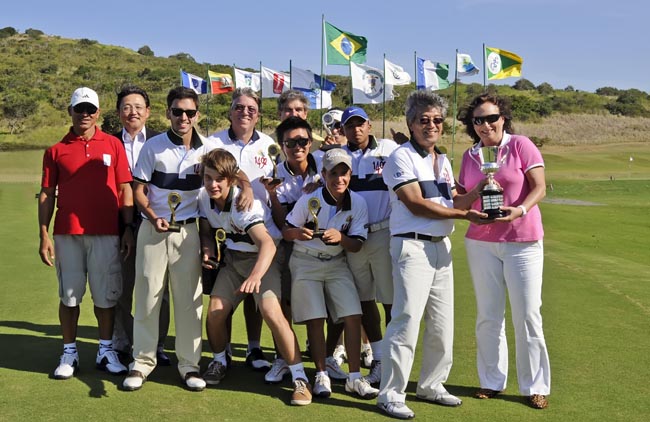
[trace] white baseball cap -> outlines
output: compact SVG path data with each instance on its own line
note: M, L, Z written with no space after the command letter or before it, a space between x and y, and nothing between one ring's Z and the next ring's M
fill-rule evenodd
M339 164L344 163L350 170L352 166L350 156L346 151L340 148L334 148L325 152L322 162L322 166L328 171L330 171Z
M93 90L87 87L80 87L75 90L72 95L71 99L70 106L73 107L81 103L88 103L93 105L99 109L99 101L97 93Z

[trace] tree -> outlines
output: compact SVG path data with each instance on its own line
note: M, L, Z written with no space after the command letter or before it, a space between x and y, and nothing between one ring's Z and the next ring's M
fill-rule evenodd
M550 95L554 93L554 88L548 83L544 82L544 83L539 84L536 89L542 95Z
M112 110L102 113L103 119L101 126L101 130L107 133L117 133L122 127L122 125L116 110ZM150 126L148 123L147 127L149 128Z
M596 89L595 93L598 95L605 96L616 96L620 95L621 91L619 89L612 87L603 87Z
M15 35L18 33L16 29L12 27L6 27L1 29L0 30L0 39L3 38L7 38Z
M145 46L140 47L137 51L140 55L147 56L154 56L154 52L153 51L148 45L143 45Z
M520 78L513 86L513 88L517 90L535 90L535 85L530 81L524 78Z
M38 104L35 99L28 96L21 96L18 95L14 96L5 97L3 102L2 109L3 118L6 120L11 134L13 134L22 130L24 126L24 120L29 116L35 114L38 108Z
M44 35L43 31L36 29L30 28L26 30L25 29L25 34L31 37L32 38L37 39Z

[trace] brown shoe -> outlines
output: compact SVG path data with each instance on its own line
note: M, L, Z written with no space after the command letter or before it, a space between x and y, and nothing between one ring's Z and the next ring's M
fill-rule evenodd
M310 384L306 380L302 379L297 379L294 383L294 390L292 394L291 403L293 405L303 406L308 405L312 402L312 392Z
M475 392L474 396L475 398L480 399L490 399L496 397L501 391L494 390L483 388L480 389Z
M538 394L534 394L528 397L528 402L531 407L537 409L544 409L548 407L548 401L546 397L546 396Z

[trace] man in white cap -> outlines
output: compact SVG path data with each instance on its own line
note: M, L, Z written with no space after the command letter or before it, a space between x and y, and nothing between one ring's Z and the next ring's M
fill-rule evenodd
M42 184L38 207L40 242L39 254L44 264L56 267L59 281L59 317L63 335L64 350L54 374L54 379L67 379L73 376L80 363L76 345L76 336L81 303L88 282L91 291L99 330L99 349L96 359L97 367L115 375L126 372L112 346L114 308L121 293L121 258L133 253L133 235L131 231L133 200L130 183L132 179L124 149L118 139L101 131L95 124L100 114L98 94L90 88L82 87L74 91L68 111L73 123L69 133L58 143L48 149L44 154ZM120 242L117 213L121 213L127 227ZM53 231L54 245L49 236L49 227L56 205L57 209Z

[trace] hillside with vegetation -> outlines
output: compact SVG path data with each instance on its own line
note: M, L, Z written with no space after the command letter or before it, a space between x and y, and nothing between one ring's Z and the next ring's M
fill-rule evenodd
M43 148L59 140L70 125L66 110L71 92L78 86L89 86L99 93L102 110L102 127L110 132L120 127L115 110L116 94L124 84L136 84L148 91L152 101L152 117L147 125L162 131L167 127L165 97L170 88L180 84L179 69L198 75L207 75L207 69L232 74L232 66L220 64L197 63L189 53L181 52L168 57L157 57L147 45L135 51L123 47L107 45L88 39L69 39L48 35L37 29L28 29L23 34L8 26L0 31L0 49L3 59L0 63L0 149ZM519 79L511 86L490 84L487 89L511 97L517 129L535 139L538 144L579 145L586 143L635 142L650 142L650 95L637 89L620 90L613 87L600 88L593 93L577 91L571 87L557 88L545 82L536 86L526 79ZM202 130L214 131L227 126L229 95L202 95ZM404 99L415 86L411 85L395 87L396 99L386 103L385 115L391 126L404 131L403 118ZM351 102L350 80L347 76L327 76L338 85L333 94L334 106L344 107ZM276 99L264 99L262 109L263 130L270 133L277 123ZM481 84L458 83L458 104L462 105L485 89ZM364 106L374 123L376 133L381 134L383 110L381 105ZM449 99L451 117L454 92L453 86L438 92ZM313 111L309 116L312 124L320 128L319 113ZM447 140L453 119L447 119ZM462 127L457 126L458 133L462 133Z

